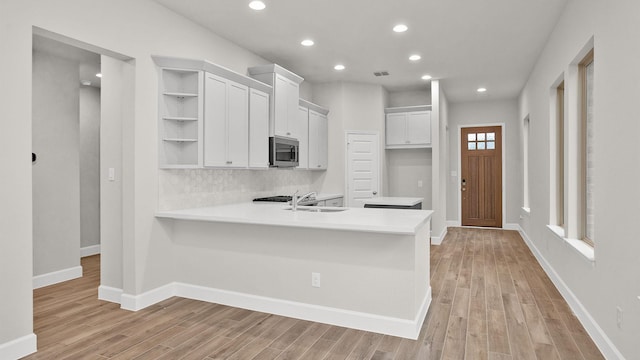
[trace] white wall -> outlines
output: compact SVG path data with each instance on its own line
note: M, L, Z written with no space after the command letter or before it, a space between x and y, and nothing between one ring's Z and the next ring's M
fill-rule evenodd
M313 102L331 109L328 115L329 139L329 145L328 168L326 172L322 173L316 181L315 186L323 192L330 193L345 193L345 130L376 131L379 135L381 168L381 179L380 190L382 194L388 193L388 182L385 176L386 172L386 157L384 149L384 109L387 102L387 92L382 86L365 84L340 82L341 83L318 84L313 87Z
M389 188L388 196L407 197L420 197L424 198L422 209L433 209L432 204L432 148L427 149L408 149L386 150ZM420 181L423 186L418 186Z
M517 223L519 219L519 209L523 206L521 172L522 153L521 136L521 126L519 117L517 100L513 99L451 104L449 122L449 157L447 177L449 184L447 196L447 220L460 222L459 209L460 173L455 177L451 176L451 171L458 172L460 152L459 126L470 126L492 124L504 124L503 133L504 144L503 151L505 158L505 181L503 185L506 193L506 208L502 210L506 217L506 223Z
M640 2L631 0L610 2L591 0L570 0L537 63L520 98L519 120L530 115L530 167L531 215L522 220L521 225L543 262L557 278L562 290L571 295L569 299L594 338L605 347L607 358L640 359L640 302L638 298L640 294L640 243L636 224L640 215L640 189L633 184L640 176L637 135L640 131L640 123L637 118L637 104L640 97L640 68L637 61L640 56L639 25ZM550 134L550 94L552 85L560 75L574 69L571 64L592 37L594 38L595 54L594 104L595 138L595 263L590 262L546 228L550 217ZM567 96L575 96L576 83L564 83ZM616 306L624 311L622 327L616 325Z
M431 234L432 238L432 243L440 244L446 234L446 217L447 205L446 196L447 190L446 173L448 165L447 161L448 157L448 141L449 131L448 127L449 115L449 104L444 91L441 87L438 79L431 82L432 96L432 202L432 207L434 211L431 224L432 228Z
M406 106L427 105L431 105L432 101L430 88L425 90L399 91L390 91L388 94L388 102L387 107L401 107Z
M33 51L33 111L32 115L33 137L33 151L39 156L33 166L33 276L74 268L80 265L80 209L79 118L79 65L77 61L70 60L45 52Z
M55 2L44 2L33 0L9 0L0 2L0 52L0 77L4 83L0 92L0 103L7 120L0 123L0 160L7 171L3 172L3 186L0 193L4 205L0 207L0 219L3 231L0 243L0 286L3 290L0 309L0 345L32 334L32 208L30 151L31 153L31 113L32 101L31 70L32 57L31 42L33 25L105 49L132 57L135 70L135 84L129 88L133 98L132 121L126 124L124 151L125 169L132 173L127 176L129 183L124 184L126 205L122 210L126 215L125 234L119 237L124 243L122 284L126 293L135 294L172 281L166 268L170 268L171 245L153 215L157 207L158 186L157 153L157 73L150 54L170 55L206 59L242 73L249 67L269 62L221 38L150 0L130 1L121 0L88 2L79 0L64 0ZM100 164L104 169L114 164Z
M92 246L100 244L100 88L88 86L82 86L79 90L79 103L80 169L80 244L81 248Z

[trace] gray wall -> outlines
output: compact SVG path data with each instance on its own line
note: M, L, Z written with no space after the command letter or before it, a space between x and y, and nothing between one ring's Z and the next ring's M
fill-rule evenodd
M449 160L447 177L448 181L447 206L447 220L460 222L459 213L459 196L460 188L459 184L460 130L461 126L470 126L492 124L504 124L503 132L505 165L503 169L505 181L503 185L505 196L506 207L502 210L506 217L506 223L516 224L519 220L520 208L522 204L521 157L521 127L518 112L518 106L517 99L511 100L500 100L464 103L453 103L450 107L449 136ZM458 174L454 177L450 175L453 170Z
M39 275L72 268L80 265L80 240L79 131L79 66L77 62L46 53L35 51L33 55L33 113L32 117L33 135L33 151L39 156L33 167L33 275Z
M79 90L79 104L80 168L80 243L82 248L100 244L100 88L82 85Z
M640 57L640 24L637 20L640 9L640 1L605 2L593 0L570 0L532 72L519 100L519 120L530 115L530 215L525 215L520 224L546 264L573 295L571 300L585 310L596 323L591 329L598 338L606 335L626 359L640 359L638 340L640 336L640 243L636 224L640 215L640 190L633 182L640 177L637 139L640 129L637 106L640 95L640 68L636 60ZM575 60L593 37L595 44L594 105L595 139L594 145L595 167L595 260L593 264L547 228L553 203L550 197L550 97L553 83L565 73L565 91L569 96L576 93ZM619 328L616 323L616 307L623 309L623 323ZM569 118L577 116L571 102L567 108ZM612 359L618 356L609 354Z
M390 91L388 94L388 102L387 107L400 107L404 106L427 105L431 105L432 101L431 96L430 85L429 88L424 90L400 91Z

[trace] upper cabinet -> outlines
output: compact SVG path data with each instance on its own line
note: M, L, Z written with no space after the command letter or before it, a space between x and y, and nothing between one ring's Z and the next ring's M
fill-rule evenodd
M164 168L179 168L198 167L202 166L202 151L203 147L202 136L203 98L202 100L203 88L202 72L198 71L169 68L161 68L160 73L159 102L159 167Z
M249 151L249 87L210 73L206 73L205 84L204 142L204 166L209 167L248 167Z
M268 141L269 133L269 119L270 95L266 92L255 89L250 89L249 98L249 168L260 168L265 169L269 167L269 145Z
M431 147L431 106L425 105L423 106L418 106L390 108L385 109L386 117L386 149L392 149L415 148L424 148Z
M298 102L299 104L299 85L303 82L303 78L275 64L260 66L248 68L250 76L269 85L273 86L273 95L270 101L270 115L269 136L280 136L298 139L299 138L297 122L299 115Z
M160 95L159 158L161 168L196 168L200 167L249 168L268 168L268 149L270 100L272 96L272 87L254 79L206 61L168 57L154 56L153 59L160 69Z
M315 170L326 170L328 163L328 120L327 115L329 110L317 105L301 99L299 102L299 122L300 136L299 140L300 144L299 152L300 156L300 164L297 168Z

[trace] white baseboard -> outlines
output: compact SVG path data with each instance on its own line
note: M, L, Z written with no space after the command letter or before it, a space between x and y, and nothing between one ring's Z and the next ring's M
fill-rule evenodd
M521 228L519 224L515 223L505 223L503 227L504 230L511 230L520 231Z
M176 296L175 287L176 289L175 283L171 283L149 291L139 295L122 294L121 299L121 308L126 310L137 311L145 308L149 306L167 299L173 296Z
M37 350L37 336L33 333L2 344L0 344L0 359L6 359L8 360L19 359L23 357L36 352Z
M82 257L86 257L96 255L101 253L101 248L100 244L96 245L90 246L80 248L80 256Z
M47 286L74 279L82 277L82 266L77 266L70 268L61 270L45 274L39 275L33 277L33 289L36 289Z
M446 226L449 227L460 227L461 225L460 221L456 220L449 220L446 222Z
M100 285L98 289L98 299L119 304L121 303L122 289L115 288L107 286Z
M440 235L441 236L432 236L431 239L431 244L434 245L441 245L443 240L446 235L448 230L447 226L445 226L442 231Z
M182 283L172 283L136 296L123 294L121 308L136 311L174 296L220 304L289 317L351 328L412 339L417 339L431 302L431 289L429 288L415 319L410 320L348 310L291 301L230 291Z
M520 226L518 226L518 231L544 270L561 294L596 345L600 350L606 359L615 359L624 360L624 356L620 352L584 306L538 249Z

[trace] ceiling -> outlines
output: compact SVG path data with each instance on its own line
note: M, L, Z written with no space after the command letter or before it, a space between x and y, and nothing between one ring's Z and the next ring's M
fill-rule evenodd
M38 35L33 35L33 50L54 55L63 58L78 62L80 79L81 85L84 82L89 82L89 86L101 88L101 79L95 76L100 72L101 67L100 62L100 55L80 48Z
M261 11L251 10L248 6L249 0L154 0L172 10L210 29L219 35L249 50L298 74L313 83L347 81L380 84L390 91L427 89L430 83L421 79L422 74L428 74L441 81L441 85L451 102L512 98L518 95L567 1L565 0L279 0L263 0L267 7ZM398 23L405 23L410 29L403 33L394 33L391 28ZM299 45L304 38L312 38L316 44L312 48ZM422 60L411 63L407 58L412 54L421 54ZM337 63L343 63L347 68L339 73L332 68ZM389 71L388 77L374 77L374 71ZM483 86L489 90L481 95L475 91Z

